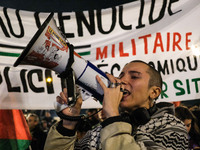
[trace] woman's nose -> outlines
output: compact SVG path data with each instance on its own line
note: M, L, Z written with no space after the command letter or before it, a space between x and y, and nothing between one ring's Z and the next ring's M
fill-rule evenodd
M127 76L124 75L124 76L120 78L122 84L126 85L128 83L128 79Z
M122 84L125 85L128 83L126 79L124 78L122 78L120 79Z

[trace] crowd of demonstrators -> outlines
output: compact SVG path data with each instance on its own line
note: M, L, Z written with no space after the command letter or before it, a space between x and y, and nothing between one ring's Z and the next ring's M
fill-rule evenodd
M32 138L31 143L28 149L29 150L43 150L44 148L44 146L47 134L44 132L40 126L40 121L38 115L33 113L29 113L27 117L27 122L30 130L31 136Z
M38 116L39 120L39 125L42 129L43 131L47 133L52 125L53 124L57 121L59 121L60 120L57 115L55 110L23 110L24 115L26 118L27 120L27 116L30 114L34 114Z
M164 102L160 103L155 103L155 101L161 93L162 85L162 79L159 73L152 67L142 61L133 61L127 64L126 64L118 78L116 78L109 74L107 76L111 83L111 87L107 87L103 82L99 76L96 77L97 81L103 89L104 93L102 108L104 116L103 122L96 127L88 131L81 141L81 144L77 139L77 121L71 121L65 118L55 124L50 128L45 145L45 150L60 149L76 150L81 149L85 149L124 150L129 150L136 149L134 150L153 149L188 149L188 134L183 122L176 117L175 118L173 104ZM72 107L68 107L62 110L62 113L68 116L79 116L80 114L82 102L82 98L78 97L76 104ZM60 104L67 103L67 89L65 88L56 99Z
M30 131L30 132L32 136L32 140L31 144L27 150L40 150L44 149L44 145L46 138L46 137L51 126L59 120L56 120L55 117L57 118L57 115L50 113L53 111L47 110L39 110L33 111L35 110L30 110L25 112L24 112ZM77 140L80 140L86 133L86 132L90 130L96 126L101 122L103 118L102 111L98 108L90 109L83 109L82 115L85 115L86 117L85 119L80 121L78 126L77 127Z
M55 114L53 118L52 115L49 110L23 110L24 115L27 121L32 138L31 143L28 149L26 150L43 150L44 148L45 141L49 130L53 123L54 125L55 121L56 123ZM55 112L55 110L52 111Z
M48 132L48 131L52 125L53 124L57 121L52 117L52 116L49 110L45 110L44 115L45 116L40 116L41 120L41 124L43 129L44 130Z
M44 143L46 139L47 134L50 128L56 121L52 116L49 110L40 110L39 113L34 111L29 113L25 113L26 115L27 122L29 126L33 140L28 150L32 150L37 149L39 150L44 148ZM184 123L188 133L189 139L189 149L193 150L194 149L200 149L200 130L199 121L197 118L200 111L198 106L197 105L191 106L188 107L183 105L180 103L177 105L173 103L175 108L175 116L181 120ZM77 127L77 141L80 141L85 136L88 131L93 129L106 119L102 109L96 108L92 109L82 109L82 115L83 113L86 117L85 119L80 121L78 126ZM194 111L197 115L196 117L193 113ZM39 114L40 116L36 115Z
M194 149L200 149L200 130L198 125L198 121L196 117L193 113L188 107L184 106L179 106L175 108L175 116L180 119L184 123L188 133L189 139L189 149L193 150Z

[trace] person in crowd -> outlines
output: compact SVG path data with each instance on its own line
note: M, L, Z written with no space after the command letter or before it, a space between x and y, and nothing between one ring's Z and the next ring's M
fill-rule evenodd
M46 120L44 119L42 119L41 122L41 127L44 133L45 132L47 134L49 130L48 124Z
M86 115L87 117L83 120L79 121L78 125L77 126L77 138L79 141L84 137L87 132L88 131L93 129L99 125L105 118L103 113L101 109L99 108L93 108L95 109L90 109L86 110Z
M104 121L106 118L104 114L102 109L99 109L98 116L100 123Z
M53 125L49 131L45 145L45 150L51 150L57 148L71 150L86 149L121 150L138 150L151 149L155 150L168 149L182 150L188 149L188 137L186 129L182 121L175 117L173 104L164 102L155 104L155 101L161 93L162 85L162 78L158 71L145 62L139 60L135 60L125 65L118 78L115 77L108 73L107 76L110 81L109 87L106 86L98 75L96 77L97 81L103 89L104 93L102 109L106 119L99 126L87 132L80 144L76 139L76 131L77 121L71 121L68 119L63 119L59 122ZM69 107L62 110L62 113L69 117L79 116L82 103L82 98L78 96L76 104L72 107ZM56 99L60 104L67 103L67 89L65 88Z
M85 136L88 131L92 129L92 126L89 120L90 119L86 119L79 121L79 122L76 128L77 128L77 141L79 141Z
M52 116L51 115L50 111L49 110L45 110L44 116L40 118L44 121L45 120L47 124L47 126L49 129L52 125L52 124L56 122Z
M200 130L198 126L197 120L193 113L185 106L180 106L175 108L175 116L180 119L180 120L184 122L186 128L189 135L189 149L200 149Z
M189 108L190 112L191 110L192 112L195 116L197 119L198 126L200 129L200 108L198 104L194 105L194 106Z
M33 150L43 150L44 148L45 141L47 136L48 135L44 133L40 126L40 121L38 115L37 115L34 113L29 113L27 117L27 121L30 131L32 138L31 144L30 147L32 147L28 149Z
M87 112L86 113L89 118L88 119L90 120L88 120L92 127L93 128L94 128L100 123L99 114L98 116L99 110L100 109L89 109L85 111Z

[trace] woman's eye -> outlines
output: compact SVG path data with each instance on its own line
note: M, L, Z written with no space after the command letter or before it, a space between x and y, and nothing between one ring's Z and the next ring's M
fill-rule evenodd
M192 124L189 124L185 126L189 127L192 126L190 125Z
M135 79L139 77L136 76L131 76L131 79Z

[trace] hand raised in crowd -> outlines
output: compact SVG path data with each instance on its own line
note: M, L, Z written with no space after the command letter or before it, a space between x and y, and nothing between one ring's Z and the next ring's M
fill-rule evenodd
M123 95L123 92L120 91L121 88L122 90L124 85L122 85L120 79L118 79L114 77L110 74L107 74L107 76L109 79L111 83L112 84L119 83L119 84L115 86L117 87L107 87L103 82L99 76L96 77L97 80L102 88L104 92L103 107L103 111L106 117L107 118L115 116L118 116L119 114L119 105Z
M82 98L80 95L77 99L76 104L72 107L68 107L62 110L62 113L69 116L79 116L80 114L82 102ZM68 103L67 88L64 88L62 92L59 94L61 95L56 97L56 101L61 104L66 104ZM77 123L77 121L73 121L63 120L63 127L70 129L74 129Z

